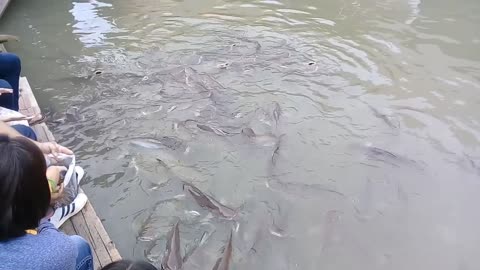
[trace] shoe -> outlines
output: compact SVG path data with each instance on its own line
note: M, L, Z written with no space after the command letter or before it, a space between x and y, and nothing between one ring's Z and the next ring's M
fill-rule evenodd
M88 200L88 198L85 193L81 192L80 191L72 203L63 206L56 209L53 215L49 220L57 229L61 227L65 221L66 221L71 217L77 214L86 204Z

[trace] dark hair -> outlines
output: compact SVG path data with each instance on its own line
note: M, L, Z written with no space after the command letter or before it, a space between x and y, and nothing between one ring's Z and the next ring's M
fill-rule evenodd
M46 175L46 164L44 156L40 149L31 141L23 137L11 138L4 135L0 135L0 241L5 241L25 235L25 230L37 228L41 219L46 215L50 202L50 192Z
M147 262L141 261L121 260L120 261L114 262L102 268L101 270L158 270L156 267L151 264Z

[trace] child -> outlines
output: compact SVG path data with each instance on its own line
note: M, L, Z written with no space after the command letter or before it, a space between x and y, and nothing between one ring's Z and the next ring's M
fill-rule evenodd
M51 201L52 211L54 208L54 212L50 211L48 215L50 222L57 228L61 227L63 223L76 214L84 207L88 200L88 197L83 193L79 187L81 181L84 175L84 170L80 167L75 165L75 156L71 155L58 155L55 161L56 165L62 165L60 166L51 165L47 168L47 178L49 182L50 190L52 199ZM46 163L52 163L52 160Z
M45 217L51 202L51 195L46 173L47 169L44 155L38 146L30 140L23 137L10 138L0 134L0 187L0 270L19 269L66 270L64 269L93 270L92 252L87 242L79 236L68 236L57 230Z

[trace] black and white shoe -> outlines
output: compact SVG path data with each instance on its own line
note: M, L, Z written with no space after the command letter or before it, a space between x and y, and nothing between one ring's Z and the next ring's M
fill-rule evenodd
M55 209L54 213L50 219L50 221L57 229L61 227L65 221L66 221L71 217L78 213L85 205L89 198L78 188L78 193L75 198L71 203L61 206ZM77 186L79 186L82 179L85 173L82 167L78 166L74 166L74 171L76 178L70 176L65 180L74 178L77 182ZM68 183L65 184L68 185Z
M80 212L82 208L87 204L88 198L85 193L81 192L79 192L77 196L72 203L69 204L58 208L55 211L53 215L50 219L50 221L57 229L61 227L65 221L66 221L71 217Z

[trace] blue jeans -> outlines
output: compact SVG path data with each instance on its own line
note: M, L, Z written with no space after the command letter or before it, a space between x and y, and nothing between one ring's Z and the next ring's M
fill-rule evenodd
M23 136L35 141L37 141L37 137L35 133L31 127L24 125L12 125L11 127L14 129Z
M11 87L13 94L4 94L0 95L0 106L13 110L18 111L19 109L19 82L21 69L21 65L19 57L14 54L8 53L0 53L0 79L6 81ZM8 88L7 86L3 88Z
M78 253L76 261L76 270L94 270L92 252L88 242L81 237L77 235L71 235L73 236L69 236L73 241L77 247L78 251Z

